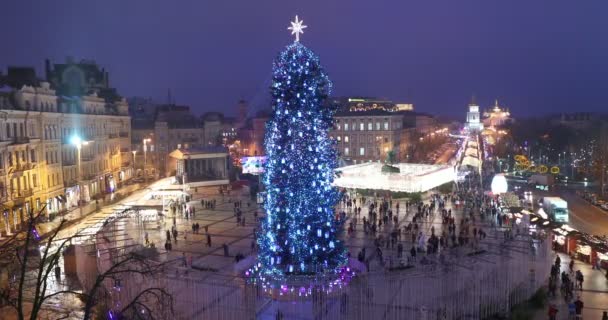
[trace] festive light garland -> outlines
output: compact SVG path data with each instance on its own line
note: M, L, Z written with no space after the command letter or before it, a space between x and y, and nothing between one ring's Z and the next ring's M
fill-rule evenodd
M263 180L267 192L264 207L266 214L258 238L259 251L257 264L248 271L246 275L257 275L266 283L280 283L289 277L324 277L333 275L337 278L343 278L343 267L347 261L343 244L337 236L342 224L335 217L334 208L339 199L339 191L332 186L334 170L338 165L334 142L327 134L333 125L333 117L336 107L324 103L331 90L331 82L322 68L317 55L297 41L285 48L274 61L272 86L273 114L267 125L265 144L268 159L264 166L265 172ZM284 284L278 288L287 288Z

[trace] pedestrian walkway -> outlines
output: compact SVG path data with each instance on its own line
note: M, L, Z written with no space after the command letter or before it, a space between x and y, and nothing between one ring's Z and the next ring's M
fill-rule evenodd
M606 277L606 270L594 270L589 264L575 260L573 270L579 270L583 273L584 279L583 286L583 290L575 290L574 301L579 297L584 304L582 315L582 319L596 319L601 320L603 311L608 311L608 280ZM557 319L569 319L568 304L558 288L556 297L549 297L548 304L555 304L558 310ZM569 265L571 258L565 254L559 253L561 261L561 271L565 271L569 274ZM534 320L548 319L548 305L543 310L539 310L535 315ZM569 277L574 280L574 274Z

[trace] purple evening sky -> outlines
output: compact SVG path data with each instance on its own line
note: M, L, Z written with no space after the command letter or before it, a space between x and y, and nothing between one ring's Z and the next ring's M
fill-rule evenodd
M415 104L418 111L463 116L472 92L476 94L482 107L488 107L496 97L517 116L570 111L608 111L608 1L527 0L499 1L480 0L412 1L354 1L284 1L228 1L168 1L146 0L62 1L4 0L0 12L0 69L5 71L7 65L34 65L41 76L45 57L62 63L66 56L93 59L110 71L110 80L123 96L150 96L161 102L166 100L167 88L171 88L178 103L190 105L199 113L211 110L232 110L239 98L249 100L255 110L261 108L268 102L272 60L281 49L293 39L286 28L297 13L308 27L301 41L317 53L334 83L335 95L377 96Z

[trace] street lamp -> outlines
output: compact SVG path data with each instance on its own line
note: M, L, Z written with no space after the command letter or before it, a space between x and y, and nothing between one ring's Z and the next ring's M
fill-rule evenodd
M87 145L88 141L81 140L83 139L77 135L75 135L70 138L70 143L76 147L77 151L77 182L80 187L81 183L82 176L81 172L81 150L83 145ZM79 200L82 200L83 194L83 190L80 190Z
M135 171L135 167L136 155L137 150L133 150L132 152L133 156L132 163L132 178L134 178L136 173Z
M147 163L147 143L150 143L152 140L150 138L146 138L142 140L143 144L144 158L144 181L147 182L147 173L146 169Z

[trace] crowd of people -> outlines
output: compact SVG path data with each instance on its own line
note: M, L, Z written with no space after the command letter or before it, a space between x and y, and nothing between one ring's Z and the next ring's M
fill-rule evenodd
M364 236L372 240L375 250L368 256L366 247L361 248L357 255L357 259L369 267L370 260L376 257L382 266L388 268L409 266L417 261L417 256L423 255L422 262L429 256L439 255L450 248L464 247L479 251L479 245L487 236L486 229L490 227L488 216L494 221L504 221L506 215L502 214L495 199L490 196L484 195L480 188L460 184L459 190L445 194L436 193L419 201L398 201L387 196L378 195L370 197L345 192L340 203L341 210L337 216L341 219L347 215L350 219L346 225L346 234L351 237L355 236L358 225L362 226ZM494 227L506 228L510 223L496 223ZM409 258L404 254L407 246L409 246ZM461 212L457 216L453 210ZM397 265L392 262L395 258ZM389 254L384 253L389 249Z

